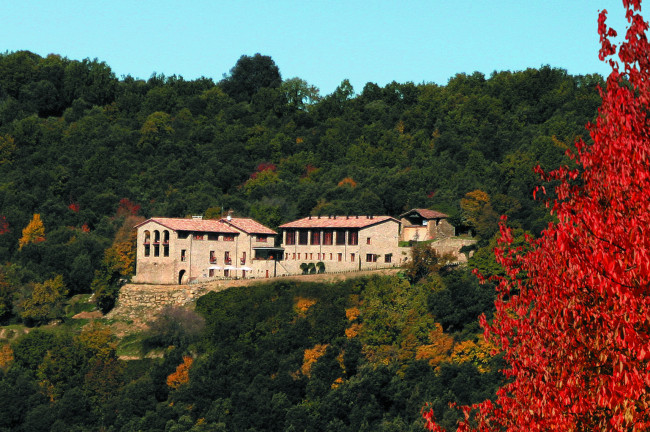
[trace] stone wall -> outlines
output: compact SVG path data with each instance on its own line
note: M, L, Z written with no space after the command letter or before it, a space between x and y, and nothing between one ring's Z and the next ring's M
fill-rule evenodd
M218 287L214 286L209 288L205 285L156 285L134 284L126 284L120 290L119 297L116 306L104 317L109 319L118 317L123 320L129 320L138 323L145 323L152 320L165 306L175 305L176 306L184 306L194 302L197 298Z

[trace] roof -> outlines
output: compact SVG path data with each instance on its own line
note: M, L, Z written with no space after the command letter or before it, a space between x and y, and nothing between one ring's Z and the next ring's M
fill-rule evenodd
M232 218L229 220L225 218L220 220L222 222L232 226L236 228L249 234L260 234L277 235L277 232L273 230L250 218Z
M279 227L284 229L291 228L362 228L392 220L399 223L398 219L388 216L316 216L308 217L284 224Z
M412 213L418 213L422 218L430 220L431 219L439 219L448 218L449 216L443 213L434 210L426 209L413 209L398 216L401 218L407 216Z
M238 233L240 232L219 220L178 218L167 218L158 217L154 218L151 218L135 226L134 228L138 228L143 225L150 222L155 222L169 229L176 231L193 231L208 232L231 233Z

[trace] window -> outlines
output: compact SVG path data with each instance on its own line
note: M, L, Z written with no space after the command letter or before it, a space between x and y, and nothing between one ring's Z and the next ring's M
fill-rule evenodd
M223 241L234 241L235 237L234 234L224 234L223 237Z
M224 272L224 277L229 277L229 269L225 269Z
M367 239L367 244L370 245L371 243L371 239L369 236Z
M169 231L165 230L163 232L163 245L168 245L169 243Z
M384 258L386 264L387 263L391 263L392 261L392 254L386 254Z
M215 270L213 269L209 269L209 277L214 277L214 274Z
M246 262L246 252L243 252L242 254L242 258L240 260L241 265L244 265Z
M181 260L182 262L186 261L187 257L185 248L184 250L183 248L181 251Z
M147 245L150 244L150 233L147 229L145 232L144 230L144 240L143 244Z
M319 245L320 243L320 231L314 230L311 234L311 244L314 245Z
M323 234L323 245L332 245L333 243L333 231L331 230L325 230Z
M195 233L194 236L194 240L204 240L204 234L202 233Z
M159 244L160 242L160 232L157 230L155 230L154 233L154 244Z
M293 253L292 259L295 260L296 260L296 253Z
M159 244L155 244L154 247L154 257L159 257L160 255L160 248Z
M376 262L377 260L377 255L373 254L367 254L366 257L366 262Z
M301 254L299 252L298 254L298 260L302 259L301 258Z
M225 251L224 254L224 263L229 265L230 264L232 263L232 260L231 260L229 251Z
M169 245L165 244L164 246L163 244L163 256L165 257L169 257Z
M217 263L217 259L215 253L215 251L210 251L209 254L209 261L211 264L215 264Z
M267 242L267 236L265 235L257 235L256 240L258 242Z
M350 245L358 245L358 231L354 230L356 231L351 231L349 232L348 243Z
M343 230L337 230L336 233L336 244L339 245L344 245L345 243L345 231Z
M144 247L144 255L145 257L149 257L150 255L150 246L149 244L145 244Z
M207 239L210 241L218 241L218 234L216 233L208 233L207 235Z
M355 260L355 255L356 254L352 253L351 252L350 257L351 262L354 262Z
M300 245L307 245L308 241L308 231L304 230L300 230L302 231L299 231L299 238L298 240Z
M342 260L343 255L342 253L338 253L338 261L341 262Z
M189 232L187 231L179 231L178 234L178 239L187 239L189 235Z
M313 260L313 253L309 253L309 260Z
M333 255L334 254L330 253L330 258L328 259L333 260Z
M286 233L286 244L289 245L294 245L295 243L295 234L296 234L294 230L287 230Z

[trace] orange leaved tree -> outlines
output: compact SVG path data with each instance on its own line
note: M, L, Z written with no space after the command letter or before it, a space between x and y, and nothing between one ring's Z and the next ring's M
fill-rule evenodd
M623 0L629 25L624 42L618 48L610 41L617 33L606 25L606 11L601 12L599 19L600 57L612 66L596 122L588 126L594 143L577 142L576 169L562 168L546 174L538 169L543 179L558 181L557 197L550 205L558 221L550 224L538 240L528 239L526 250L509 247L513 238L509 229L501 227L501 247L496 249L497 259L507 272L500 280L494 320L490 325L483 319L486 337L503 351L507 366L504 371L508 382L498 391L496 400L462 408L466 418L458 424L458 431L637 431L650 429L650 229L650 48L646 35L648 25L640 15L641 0ZM424 415L429 431L442 430L433 420L433 412L425 410ZM617 52L619 61L611 60Z

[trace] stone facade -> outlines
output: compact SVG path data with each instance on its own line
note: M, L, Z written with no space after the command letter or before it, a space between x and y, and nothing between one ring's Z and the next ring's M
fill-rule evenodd
M137 257L135 283L164 284L183 284L191 282L227 277L267 277L272 274L274 265L266 259L255 259L259 248L264 251L273 248L276 232L250 219L244 218L235 218L216 220L161 218L152 218L137 226Z
M284 260L279 263L286 274L302 274L301 264L317 263L322 262L326 272L376 269L402 265L403 259L398 246L400 222L390 216L336 216L322 217L312 216L288 223L281 226L284 251Z

